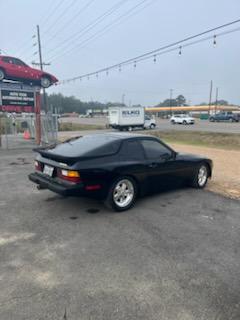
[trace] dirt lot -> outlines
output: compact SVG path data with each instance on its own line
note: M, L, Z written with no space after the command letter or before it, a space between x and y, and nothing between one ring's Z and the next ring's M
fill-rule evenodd
M172 144L173 148L178 151L181 152L200 154L207 156L213 160L214 164L213 172L213 176L212 180L208 183L208 190L222 194L230 197L236 199L240 199L240 177L239 173L240 155L240 151L227 150L217 149L202 147L179 144Z

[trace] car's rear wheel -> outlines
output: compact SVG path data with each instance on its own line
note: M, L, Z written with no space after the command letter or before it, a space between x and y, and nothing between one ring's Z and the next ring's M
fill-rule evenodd
M185 119L183 122L183 125L187 125L187 121Z
M150 129L153 129L157 126L155 124L151 124L150 127Z
M136 200L137 194L137 186L135 182L132 178L128 177L122 177L116 180L115 180L111 187L110 187L107 198L105 202L105 203L109 208L114 210L115 211L123 211L127 210L133 206Z
M173 124L174 126L175 122L174 120L173 120L171 120L171 124Z
M198 166L195 172L194 177L192 182L192 186L195 188L200 188L198 189L204 188L207 183L209 175L209 171L208 166L204 163L202 163L202 164Z
M0 81L1 81L5 78L5 74L3 69L0 69Z
M43 88L47 88L51 86L51 81L49 77L45 76L44 75L41 79L41 85Z

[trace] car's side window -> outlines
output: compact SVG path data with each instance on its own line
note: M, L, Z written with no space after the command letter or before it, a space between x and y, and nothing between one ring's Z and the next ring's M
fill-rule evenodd
M172 152L169 149L159 142L155 140L147 139L141 141L143 147L147 158L150 159L159 159L164 155L168 155L170 156Z
M6 63L12 63L12 59L7 57L3 57L2 60Z
M143 149L141 145L138 140L126 140L128 141L124 141L120 150L119 155L121 160L144 160L144 156Z
M13 61L14 64L20 66L25 66L25 65L21 60L14 58Z

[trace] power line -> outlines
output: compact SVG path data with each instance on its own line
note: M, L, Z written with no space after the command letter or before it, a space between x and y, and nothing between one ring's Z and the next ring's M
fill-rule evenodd
M46 7L45 5L44 8L44 12L41 16L41 17L38 21L39 24L41 24L46 21L47 21L50 16L51 16L54 11L51 9L53 9L54 6L54 10L57 8L58 4L57 5L57 6L54 5L60 0L52 0L50 5ZM46 16L47 13L47 18Z
M130 1L128 0L121 0L109 9L99 16L86 26L79 31L75 33L67 39L61 42L54 48L48 51L48 53L60 48L63 46L63 47L60 51L62 52L66 46L66 48L73 42L74 42L84 34L85 34L101 22L107 17L113 13L123 4L127 1ZM56 55L55 53L54 57Z
M74 4L77 0L72 0L69 5L65 8L63 8L63 10L59 16L53 21L47 29L47 30L43 32L43 35L47 33L49 33L50 30L57 24L60 19L62 19L63 16L67 13L69 9L71 9Z
M90 76L96 75L98 77L99 74L105 72L108 74L109 70L118 68L120 72L124 66L134 63L134 67L136 67L137 62L152 58L156 59L156 56L180 49L179 45L181 45L181 49L185 47L199 43L210 39L213 37L214 43L212 44L216 44L216 39L221 36L238 31L240 30L240 27L220 33L216 34L216 32L213 36L209 36L202 39L193 41L185 44L185 42L192 40L207 34L213 33L218 30L223 29L240 22L240 18L231 22L221 25L217 27L206 30L203 32L190 36L161 47L138 56L134 57L113 65L106 67L90 73L85 74L72 78L64 80L59 83L64 83L77 80L78 79L82 80L84 78L88 78L88 80Z
M82 7L81 8L75 15L68 20L66 22L61 28L57 30L58 31L54 33L48 41L50 41L56 37L62 30L66 29L67 26L71 25L72 20L73 21L89 7L95 0L91 0L89 1Z
M67 52L62 54L61 55L56 57L55 56L50 60L55 60L67 54L74 49L78 48L81 49L87 46L90 41L100 37L102 36L110 30L112 30L112 25L116 26L122 23L128 19L135 15L146 8L154 2L156 0L152 0L152 1L144 6L138 10L129 15L129 14L125 16L125 15L120 17L108 25L106 26L90 37L86 39L80 43L75 47ZM119 20L121 21L118 21Z
M43 22L43 24L49 19L54 12L56 12L57 8L59 8L65 0L61 0L60 3L58 1L57 5L53 7L51 5L48 7L46 12L50 13L45 18ZM18 56L23 54L25 52L30 50L34 45L30 45L28 44L30 39L25 42L24 43L20 48L19 50L18 48L17 54ZM32 38L33 38L37 36L35 34ZM56 2L51 2L54 4L57 2L55 1ZM52 10L50 10L51 8L52 7Z
M141 2L131 8L126 12L120 16L112 22L94 34L90 37L84 40L80 43L76 45L72 48L67 50L59 55L52 56L50 59L51 60L55 60L58 58L63 56L84 44L94 38L96 38L96 36L110 27L120 20L121 20L130 14L130 13L143 4L147 1L150 1L148 0L142 0ZM76 38L75 41L77 40Z
M42 25L44 25L55 12L57 12L57 11L62 5L65 1L66 0L60 0L62 1L58 2L56 6L54 6L53 10L50 10L48 15L47 16L41 24Z

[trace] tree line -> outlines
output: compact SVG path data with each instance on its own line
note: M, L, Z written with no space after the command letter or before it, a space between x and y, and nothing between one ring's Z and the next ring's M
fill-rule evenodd
M106 109L113 106L124 106L124 104L117 102L101 103L97 101L91 101L85 102L74 96L65 96L60 93L56 94L55 93L46 96L46 100L48 108L48 110L52 110L56 111L61 114L66 113L71 113L75 112L81 114L85 114L87 109L97 109L99 110ZM170 99L166 99L155 106L155 107L178 106L188 106L186 98L182 95L178 95L176 98ZM228 105L228 102L225 100L218 100L217 103L219 105ZM45 105L44 100L42 95L41 101L42 105L42 110L45 110ZM209 104L204 102L199 105L207 105ZM213 106L217 102L212 102ZM136 106L141 106L140 104Z

